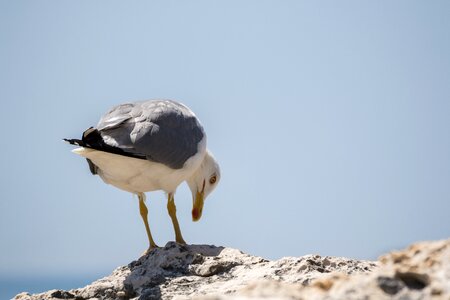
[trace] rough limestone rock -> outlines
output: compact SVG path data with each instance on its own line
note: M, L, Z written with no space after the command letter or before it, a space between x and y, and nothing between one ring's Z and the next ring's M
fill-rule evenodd
M18 294L14 299L19 300L45 300L68 299L80 300L109 299L222 299L366 299L450 299L450 240L444 241L419 243L411 246L404 251L394 252L380 258L379 262L364 261L335 257L324 257L317 255L309 255L297 258L291 257L270 261L243 253L235 249L205 245L181 245L171 242L163 248L156 249L127 266L119 267L109 276L101 279L83 288L68 291L54 290L39 294L31 295L27 293Z

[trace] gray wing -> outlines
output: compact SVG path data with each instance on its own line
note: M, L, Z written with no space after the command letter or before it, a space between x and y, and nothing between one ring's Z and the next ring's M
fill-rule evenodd
M162 163L174 169L182 168L186 160L198 152L198 143L205 137L204 130L196 117L188 108L181 104L174 101L166 100L153 100L141 102L129 103L116 106L103 116L97 125L97 129L100 133L105 143L110 146L119 148L126 153L146 158L151 161Z

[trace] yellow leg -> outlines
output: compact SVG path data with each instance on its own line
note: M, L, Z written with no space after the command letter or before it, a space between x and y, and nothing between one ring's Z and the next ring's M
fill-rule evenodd
M186 244L182 236L178 221L176 215L176 208L174 200L174 197L172 193L168 193L168 201L167 205L168 213L171 218L175 232L175 236L176 242L182 244Z
M149 250L154 248L158 247L155 243L152 237L149 226L147 217L148 215L148 210L145 204L145 194L143 193L138 193L140 213L144 223L146 230L149 242Z

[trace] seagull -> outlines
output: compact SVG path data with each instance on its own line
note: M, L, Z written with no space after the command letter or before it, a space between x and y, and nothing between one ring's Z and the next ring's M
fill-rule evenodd
M93 175L98 175L106 183L138 196L140 214L143 220L149 242L149 250L158 247L154 241L149 226L145 192L163 190L167 195L167 210L172 221L175 233L175 242L185 244L177 218L174 197L177 188L182 182L186 181L192 193L193 203L192 220L197 221L201 218L205 199L214 189L218 185L220 178L220 167L211 153L206 147L206 134L200 122L193 112L187 106L172 100L149 100L137 102L120 104L110 109L100 120L96 127L91 127L84 131L81 139L63 139L68 143L79 146L73 152L85 158Z

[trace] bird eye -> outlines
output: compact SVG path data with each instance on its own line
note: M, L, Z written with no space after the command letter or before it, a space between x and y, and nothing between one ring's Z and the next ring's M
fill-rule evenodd
M214 184L215 183L217 179L216 175L214 175L209 179L209 183L212 184Z

